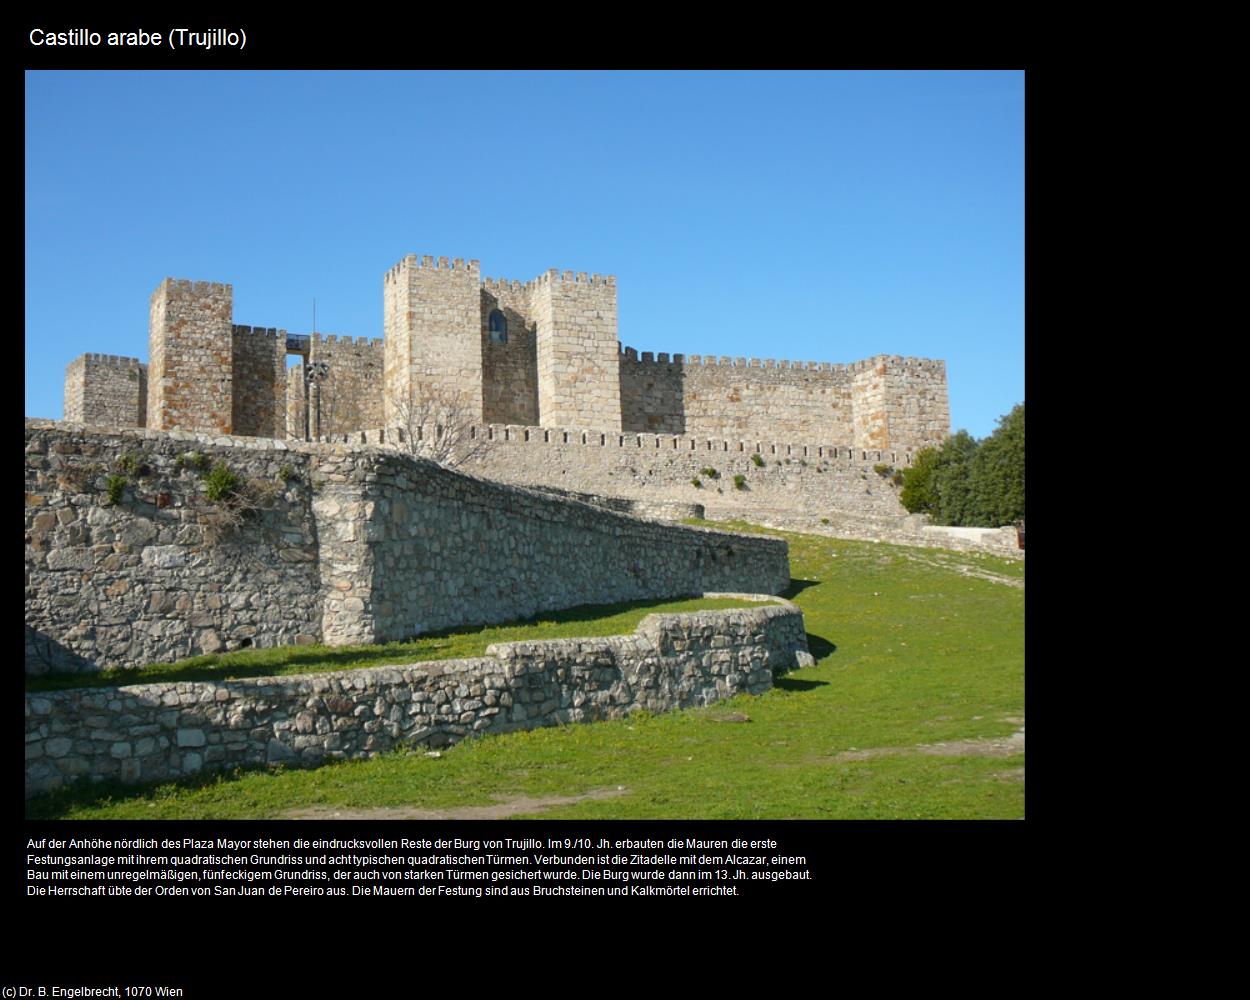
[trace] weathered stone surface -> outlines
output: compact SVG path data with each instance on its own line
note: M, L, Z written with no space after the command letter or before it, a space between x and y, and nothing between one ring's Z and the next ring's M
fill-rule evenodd
M389 449L366 446L347 449L291 441L277 458L276 442L139 430L100 432L44 421L28 421L28 492L47 491L47 508L27 508L27 531L41 514L72 510L75 518L46 532L48 556L27 550L27 670L34 672L132 666L230 649L319 641L332 645L388 641L447 626L505 621L581 604L682 596L716 589L778 593L789 584L788 550L783 540L644 521L594 506L467 476ZM65 492L35 460L56 445L68 446L65 462L141 462L170 500L164 509L137 500L108 505L100 494ZM269 491L262 506L221 527L222 504L205 498L201 472L219 462L257 494ZM131 538L132 551L114 552L111 545L76 546L67 535L85 521L94 537ZM279 467L290 473L281 491ZM67 587L65 569L79 570Z
M629 636L495 644L480 658L291 677L250 678L224 682L135 685L100 694L93 689L75 689L26 697L26 733L31 747L26 764L26 795L48 791L82 775L129 781L169 779L197 771L269 764L312 766L326 760L364 757L399 746L445 746L467 735L622 717L640 708L655 712L704 705L742 692L761 693L771 686L774 672L793 668L807 653L802 612L787 601L752 608L646 617ZM40 727L50 716L68 733L108 733L107 738L82 740L60 737L43 740ZM33 701L50 703L51 715L35 713ZM489 690L496 698L475 696Z

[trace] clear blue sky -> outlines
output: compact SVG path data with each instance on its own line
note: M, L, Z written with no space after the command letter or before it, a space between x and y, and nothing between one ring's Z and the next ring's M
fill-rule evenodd
M87 350L146 358L148 296L165 276L232 283L235 322L308 332L315 296L319 332L382 336L382 274L407 253L481 259L483 276L530 279L551 267L617 275L620 341L641 350L847 362L884 352L946 360L953 426L983 437L1024 394L1024 78L1011 72L634 73L32 72L26 76L26 415L61 418L64 367Z

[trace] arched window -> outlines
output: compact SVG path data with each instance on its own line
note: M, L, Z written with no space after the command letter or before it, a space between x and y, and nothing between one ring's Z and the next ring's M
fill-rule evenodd
M496 309L489 314L489 333L491 342L503 343L507 343L507 319L500 310Z

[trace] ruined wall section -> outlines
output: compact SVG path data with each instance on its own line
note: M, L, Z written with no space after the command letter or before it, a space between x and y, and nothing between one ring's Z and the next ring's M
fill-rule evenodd
M270 328L234 325L232 329L232 364L233 382L232 433L267 438L286 437L286 331Z
M741 693L761 694L772 686L773 675L810 662L802 612L785 601L779 606L645 617L631 635L491 645L482 657L312 675L128 686L115 689L82 688L24 696L26 797L60 788L84 776L128 782L168 780L208 771L271 765L310 767L336 760L367 758L398 747L445 746L471 736L625 717L639 710L654 712L705 705Z
M27 672L82 671L166 661L249 646L263 647L313 641L319 634L322 583L319 575L308 458L278 442L140 430L105 432L77 429L48 421L27 421L25 452L25 611ZM222 522L223 506L206 498L203 470L221 461L251 490L253 480L264 490L263 508L249 513L235 529ZM115 503L107 496L106 476L114 473L123 454L134 460ZM204 456L198 468L190 453Z
M381 422L383 418L383 378L385 367L385 353L382 339L342 337L313 333L311 337L309 363L325 362L329 365L327 378L319 384L320 406L320 428L322 434L342 433Z
M25 586L26 670L34 673L134 666L232 649L322 641L331 645L385 641L453 625L501 621L581 604L682 596L712 591L779 593L789 582L788 552L782 540L653 523L457 473L389 450L337 447L252 438L142 430L104 432L48 421L26 421ZM209 499L204 474L219 463L236 476L247 510ZM127 469L122 488L110 496L106 476Z
M403 423L399 411L406 406L418 409L432 401L439 405L450 406L475 417L483 412L483 360L480 334L481 312L480 265L476 260L421 257L411 254L384 275L384 304L386 411L396 423Z
M539 412L535 320L532 314L531 297L534 284L486 278L481 288L481 329L483 368L483 413L481 420L488 423L539 424ZM497 308L507 319L507 342L501 343L491 340L489 326L490 314Z
M335 577L327 589L324 632L351 636L351 641L388 641L453 625L502 622L560 608L647 598L667 598L713 591L781 592L789 583L788 551L784 541L648 522L576 502L546 496L453 472L434 463L380 449L329 452L318 459L317 474L337 491L332 498L319 491L317 502L319 524L337 519L332 533L321 537L336 548L323 554L323 564L359 567Z
M536 280L532 296L535 318L538 324L536 347L538 375L539 421L544 426L581 427L620 431L622 416L619 344L617 333L617 298L615 277L551 270Z
M92 353L87 353L73 360L67 368L65 383L65 420L73 422L105 427L141 427L147 423L147 367L139 359Z
M231 434L233 419L233 350L232 285L166 278L151 296L149 330L148 428Z

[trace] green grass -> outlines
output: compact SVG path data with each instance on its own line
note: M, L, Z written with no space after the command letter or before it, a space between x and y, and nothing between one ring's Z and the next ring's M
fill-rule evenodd
M647 614L682 612L760 606L740 599L690 599L671 601L646 600L606 605L590 605L496 626L482 626L440 631L409 640L384 644L341 647L314 645L256 649L194 657L173 664L160 663L137 669L104 671L94 674L52 674L26 677L27 692L182 681L209 681L261 676L278 676L337 671L486 655L487 646L500 642L629 634Z
M550 796L572 797L605 790L614 794L529 814L546 818L1016 818L1024 815L1023 756L927 755L917 745L1007 737L1024 717L1023 564L988 556L767 531L790 540L793 583L789 596L804 609L815 666L791 673L763 697L742 696L706 709L468 740L430 759L418 750L306 771L220 775L189 784L130 790L117 787L72 790L35 800L27 806L29 817L225 818L282 816L292 810L447 809ZM731 712L748 715L748 722L725 721ZM871 750L868 760L838 756ZM716 526L760 531L738 523Z

